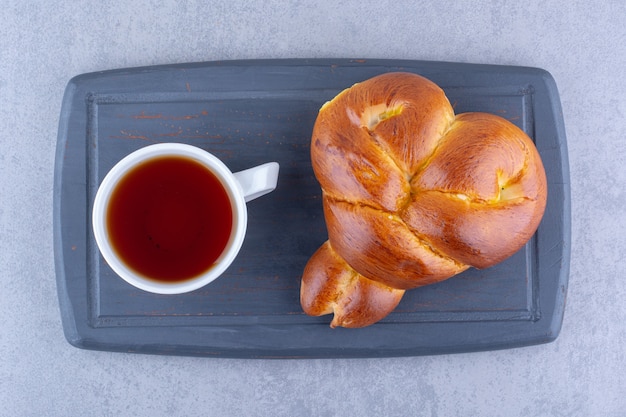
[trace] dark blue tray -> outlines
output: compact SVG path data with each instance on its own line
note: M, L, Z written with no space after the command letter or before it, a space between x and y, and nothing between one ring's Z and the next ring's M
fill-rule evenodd
M508 348L554 341L561 328L568 279L570 251L570 195L566 140L557 88L548 72L533 68L414 61L297 59L283 60L212 62L115 70L76 76L67 86L60 117L54 187L54 240L58 293L65 336L71 344L81 348L114 351L203 356L297 358L411 356ZM307 317L299 305L300 276L308 259L327 237L321 206L320 189L311 170L309 144L311 132L319 107L351 84L388 71L418 72L442 86L457 112L480 111L496 113L514 122L534 139L547 171L549 194L545 216L534 238L514 256L493 268L480 271L472 269L448 281L408 292L396 310L383 321L364 329L329 329L330 317ZM108 170L125 155L148 144L171 141L194 144L219 156L234 171L268 161L278 161L282 167L276 192L250 203L248 235L239 256L223 277L204 288L184 295L168 296L145 293L119 279L99 255L90 226L90 212L97 187Z

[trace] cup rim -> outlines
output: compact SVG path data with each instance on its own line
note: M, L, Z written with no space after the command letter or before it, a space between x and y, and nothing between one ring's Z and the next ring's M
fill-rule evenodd
M216 156L202 149L192 145L176 143L160 143L146 146L128 154L114 165L105 176L97 190L92 209L92 229L98 247L104 259L117 275L130 284L145 291L160 294L180 294L190 292L203 287L218 278L232 263L241 249L247 228L247 208L241 188L230 169ZM144 276L133 270L120 260L109 242L106 224L106 213L110 196L122 177L140 162L167 155L184 156L199 162L210 170L217 176L229 196L233 212L233 230L226 248L212 267L200 275L178 282L167 282L157 281Z

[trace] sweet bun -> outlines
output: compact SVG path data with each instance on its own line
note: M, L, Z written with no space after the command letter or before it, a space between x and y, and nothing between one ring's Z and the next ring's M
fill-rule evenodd
M324 212L329 238L307 263L301 282L301 306L308 315L335 314L330 326L363 327L381 320L397 306L405 290L445 280L471 267L488 268L509 257L520 249L536 231L545 209L547 192L546 176L540 157L532 141L522 130L503 118L488 113L467 113L456 115L442 89L432 82L416 74L396 72L377 76L346 89L321 108L313 129L311 145L311 156L314 173L322 188Z

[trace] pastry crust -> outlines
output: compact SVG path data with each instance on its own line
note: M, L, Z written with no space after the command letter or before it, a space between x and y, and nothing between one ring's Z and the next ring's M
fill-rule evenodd
M441 281L472 267L487 268L513 255L527 242L537 229L545 209L547 193L547 182L541 159L531 139L519 128L501 117L485 113L467 113L456 115L444 93L436 84L416 74L396 72L377 76L346 89L321 108L313 130L311 145L312 166L322 189L325 215L329 239L307 264L302 278L301 301L304 311L310 315L336 313L332 326L362 327L379 321L395 308L405 290ZM358 317L354 322L340 317ZM367 297L362 296L363 287L367 289Z

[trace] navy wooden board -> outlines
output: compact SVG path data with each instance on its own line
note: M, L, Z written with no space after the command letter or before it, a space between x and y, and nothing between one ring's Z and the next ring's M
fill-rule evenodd
M60 116L54 184L54 240L57 286L64 333L71 345L87 349L158 354L254 358L307 358L415 356L509 348L550 342L558 336L563 318L570 260L570 191L566 139L556 83L548 72L535 68L401 60L295 59L210 62L124 69L79 75L68 82ZM300 275L311 254L327 239L319 186L312 173L309 150L310 135L320 105L356 82L390 71L407 71L423 75L442 86L457 112L482 111L503 116L525 130L536 143L546 169L549 191L547 210L535 236L517 254L498 265L482 271L472 269L441 283L409 291L395 311L379 323L363 329L329 329L330 316L310 317L303 313L299 303ZM156 295L133 288L115 275L98 252L91 228L91 209L97 187L108 170L123 156L146 145L163 142L190 143L217 155L234 171L274 160L281 165L277 190L248 204L249 218L247 237L238 258L222 277L202 289L182 295Z

